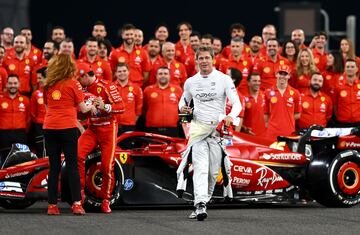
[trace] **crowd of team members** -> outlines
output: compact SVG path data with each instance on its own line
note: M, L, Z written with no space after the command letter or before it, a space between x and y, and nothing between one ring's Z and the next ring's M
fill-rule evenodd
M5 149L15 142L27 143L28 133L31 128L31 140L35 140L37 153L42 155L42 128L45 112L43 89L48 61L57 54L71 54L78 67L77 77L86 93L92 83L116 86L123 100L125 112L117 116L118 134L135 129L140 117L145 117L145 127L148 131L175 136L179 135L178 124L178 103L182 93L182 87L186 79L197 73L195 52L200 45L212 47L215 53L213 63L217 69L231 76L237 88L243 107L240 117L241 123L235 129L249 134L274 138L278 135L287 135L299 128L307 128L313 124L343 126L356 126L360 121L360 84L357 77L359 60L355 55L351 40L342 38L339 49L326 52L327 35L322 32L317 33L308 47L304 44L305 38L303 30L294 28L290 40L280 44L276 37L276 28L272 25L263 26L262 35L252 36L248 44L244 43L245 27L237 22L230 27L231 40L229 45L223 47L220 39L208 34L202 35L192 30L191 24L184 22L177 26L179 41L175 43L167 41L169 34L167 26L163 24L157 26L153 37L145 44L142 31L131 24L124 25L121 30L122 45L115 49L106 38L107 34L105 26L102 22L96 22L93 26L92 35L81 48L78 57L74 53L74 46L70 38L66 38L64 27L56 27L52 29L51 40L45 42L42 50L33 46L31 29L23 28L17 36L10 27L2 28L0 54L0 150ZM85 127L89 124L87 119L79 116L80 122ZM88 85L81 82L84 77L92 82ZM99 86L94 92L101 93Z

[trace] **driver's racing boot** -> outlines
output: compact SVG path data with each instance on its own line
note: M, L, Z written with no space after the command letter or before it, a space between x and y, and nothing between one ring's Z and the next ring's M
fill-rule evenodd
M111 213L110 202L109 200L105 199L102 201L101 208L102 212L105 213Z

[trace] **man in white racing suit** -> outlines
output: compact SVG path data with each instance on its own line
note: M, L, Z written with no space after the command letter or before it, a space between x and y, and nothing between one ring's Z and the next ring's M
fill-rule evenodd
M187 148L183 156L183 160L178 170L178 189L182 179L181 174L182 170L187 167L190 159L192 164L193 170L194 198L195 211L188 218L196 218L201 221L207 218L206 205L213 193L219 171L223 158L223 150L218 138L214 138L220 115L225 116L226 98L230 100L232 104L232 110L224 119L226 127L231 125L233 121L239 114L242 108L236 89L230 77L213 68L213 52L211 47L200 47L196 53L196 58L199 68L199 72L195 75L187 79L184 85L184 91L179 103L179 108L181 113L193 113L193 119L190 126L190 137ZM194 109L188 106L192 99L194 104Z

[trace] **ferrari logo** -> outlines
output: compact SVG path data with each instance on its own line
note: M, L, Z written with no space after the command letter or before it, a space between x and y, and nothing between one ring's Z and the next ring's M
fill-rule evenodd
M291 91L289 92L292 97L294 95L294 91L293 90L289 90Z
M11 71L15 70L16 66L14 64L10 64L8 67L10 71L11 69Z
M247 66L247 61L243 61L243 66Z
M136 55L138 55L139 56L141 52L140 50L136 50Z
M101 87L97 87L97 93L100 94L102 90L102 88Z
M324 102L326 98L323 96L320 98L322 102Z
M360 84L357 84L357 88L360 89Z
M280 60L279 63L280 65L284 65L285 64L284 60Z
M39 105L40 103L40 105L44 104L44 102L43 98L39 98L37 101Z
M129 92L132 92L134 88L131 86L129 86Z
M126 153L120 153L119 158L120 156L120 162L123 164L125 164L127 160L128 156L128 154Z
M180 67L179 63L175 63L175 68L179 68Z
M30 62L30 60L28 59L27 60L26 58L25 63L27 66Z
M174 92L176 90L174 89L176 88L172 87L170 88L171 92Z
M19 101L21 102L25 99L23 97L19 97Z
M97 62L98 67L100 67L102 64L102 62L100 61Z

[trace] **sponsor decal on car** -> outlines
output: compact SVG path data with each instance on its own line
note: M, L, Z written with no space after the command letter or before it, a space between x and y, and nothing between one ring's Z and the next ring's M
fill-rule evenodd
M234 168L233 166L234 171L242 173L245 175L251 175L253 174L252 169L251 167L247 167L239 165L234 165Z
M246 179L237 177L234 177L232 181L232 184L240 186L243 186L244 187L249 185L251 180L250 179Z
M29 171L25 171L23 172L19 172L11 174L7 174L6 173L5 178L12 178L22 176L29 174Z
M272 170L272 176L270 171L270 174L268 174L269 171L266 167L262 167L258 169L257 168L256 173L259 173L258 181L257 185L262 187L266 188L270 185L272 185L277 182L283 181L282 177L274 172Z
M131 179L125 179L124 184L124 189L125 191L129 191L133 188L134 184L133 180Z
M357 143L352 141L350 142L344 141L340 143L341 148L342 147L351 148L360 148L360 143Z
M296 153L264 153L260 158L267 160L301 160L302 154Z

